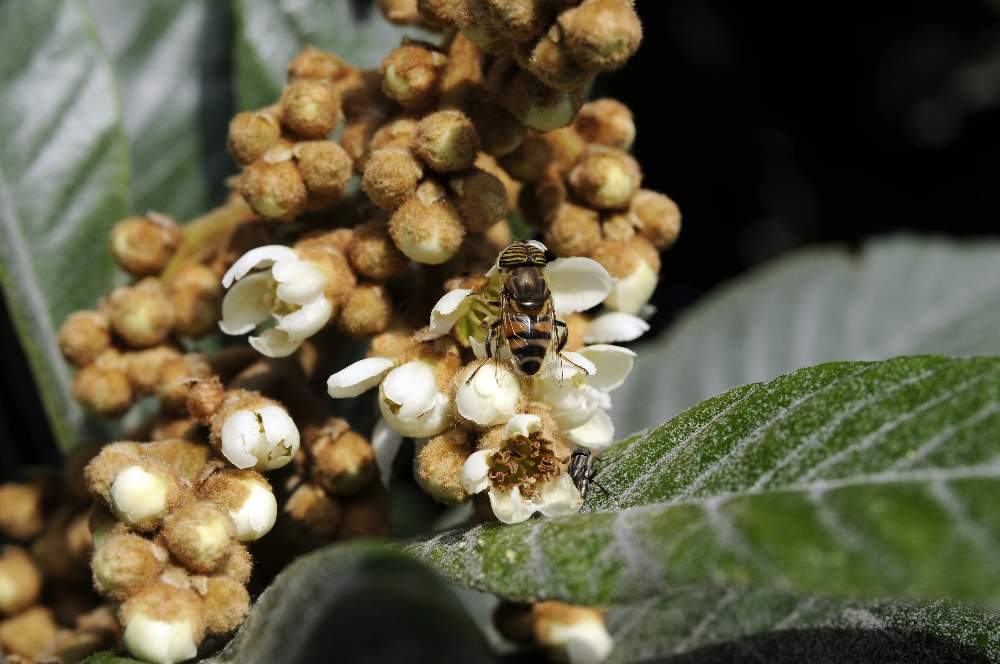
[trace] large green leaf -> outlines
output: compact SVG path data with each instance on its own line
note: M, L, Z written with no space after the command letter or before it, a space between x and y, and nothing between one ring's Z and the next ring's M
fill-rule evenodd
M410 548L457 582L517 599L554 598L589 604L612 604L658 595L667 590L693 584L756 584L799 592L878 596L942 597L989 602L1000 600L1000 569L995 552L1000 536L1000 514L993 507L1000 484L1000 359L957 359L918 357L871 363L834 363L801 370L770 382L741 387L702 403L654 431L613 448L584 509L591 512L504 527L481 525L466 531L449 531Z
M261 107L273 103L280 94L284 82L287 64L305 44L310 44L335 53L355 66L376 67L390 49L398 45L403 35L418 36L427 34L415 29L395 26L382 17L373 1L271 0L236 0L237 33L236 56L236 80L238 105L242 109Z
M0 61L0 137L0 283L55 433L64 445L71 443L83 417L69 395L70 374L56 344L56 331L63 318L73 310L92 307L113 283L115 268L107 258L107 236L112 224L126 213L129 182L129 162L112 68L103 55L88 15L80 2L49 0L11 0L0 5L0 41L4 46L4 57Z
M291 664L323 661L412 663L433 661L488 662L492 659L483 637L444 582L424 566L402 554L376 544L335 545L302 557L287 567L260 597L237 635L218 656L206 661L221 664L231 662L281 662Z
M614 394L614 421L621 431L629 432L655 425L702 400L736 386L772 378L798 368L836 360L877 360L902 355L1000 355L1000 243L995 240L961 241L903 236L870 241L857 254L840 247L807 249L785 256L719 289L688 311L662 338L635 346L640 358L628 382ZM668 279L660 288L671 288Z
M232 111L229 63L231 40L228 4L209 0L124 2L120 0L86 0L105 50L110 55L120 84L125 127L130 145L133 167L132 210L141 214L152 208L186 220L210 207L221 194L224 175L235 170L226 152L226 126Z
M913 603L890 600L864 601L796 595L771 589L702 587L681 588L666 595L615 607L606 618L616 644L608 664L644 661L654 657L675 656L670 661L709 662L872 662L975 662L1000 660L1000 615L944 602Z

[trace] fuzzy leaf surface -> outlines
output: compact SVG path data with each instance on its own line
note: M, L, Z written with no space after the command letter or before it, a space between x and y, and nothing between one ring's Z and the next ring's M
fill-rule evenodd
M995 551L1000 537L1000 514L993 507L1000 482L1000 359L916 357L869 363L833 363L803 369L767 383L747 385L701 403L657 429L614 446L603 456L607 461L581 513L504 527L481 525L468 530L445 532L409 548L455 581L515 599L550 598L603 606L655 596L692 584L757 585L796 592L888 597L943 598L991 603L1000 601L1000 568Z
M733 387L772 378L795 369L837 360L878 360L903 355L1000 355L1000 243L995 240L957 241L937 238L897 236L870 241L856 253L841 247L810 248L794 252L759 268L710 294L684 313L660 339L634 345L639 357L627 383L613 394L613 420L622 433L657 425L690 406Z
M113 71L103 54L85 6L76 1L16 0L0 4L0 39L5 55L0 61L0 83L5 93L0 99L0 160L0 284L55 434L64 447L71 445L84 417L70 395L70 371L60 353L56 339L57 329L66 315L75 310L93 307L114 282L116 267L106 258L108 231L126 213L130 181L128 156Z

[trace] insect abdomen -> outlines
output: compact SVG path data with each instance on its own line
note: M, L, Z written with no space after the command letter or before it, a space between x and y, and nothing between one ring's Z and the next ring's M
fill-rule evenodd
M510 316L508 327L504 331L507 344L519 370L526 375L530 376L538 373L552 340L552 319L550 315L544 314L535 317L523 314Z

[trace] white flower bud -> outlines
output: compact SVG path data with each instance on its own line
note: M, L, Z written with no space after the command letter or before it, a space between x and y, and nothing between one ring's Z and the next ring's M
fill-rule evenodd
M236 527L236 538L241 541L252 541L260 538L270 531L275 522L277 514L277 502L272 490L256 482L245 480L245 485L249 492L244 502L236 509L230 509L229 515Z
M175 487L172 478L155 472L151 472L139 465L131 465L122 470L115 478L110 491L112 505L116 513L127 525L132 526L157 519L168 511L171 501L171 494Z
M229 415L222 425L220 436L221 452L234 466L241 469L254 468L261 470L269 470L279 468L289 463L299 448L300 441L299 432L293 420L283 408L273 403L267 403L257 408L237 410Z
M411 437L429 437L442 432L448 425L449 399L438 390L434 369L428 362L418 361L409 362L390 371L380 385L379 398L379 407L385 421L400 434Z
M479 363L475 363L457 377L459 382L455 398L456 405L459 415L466 420L482 427L504 423L515 413L521 390L517 379L511 371L493 362L489 362L480 367ZM472 372L476 373L469 381L468 375Z

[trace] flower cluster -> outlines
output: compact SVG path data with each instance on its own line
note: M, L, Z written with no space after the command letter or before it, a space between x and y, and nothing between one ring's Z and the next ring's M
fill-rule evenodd
M274 105L237 114L229 125L228 146L241 170L226 205L182 227L155 213L119 222L112 234L112 255L135 281L110 293L94 310L71 314L60 331L61 350L76 368L74 395L92 414L117 419L141 398L156 397L160 412L127 440L106 445L86 467L86 488L97 504L89 523L94 587L117 605L125 643L133 655L161 663L193 657L203 637L231 632L248 611L249 544L277 526L310 546L330 539L391 534L388 485L403 440L414 440L413 478L425 492L444 504L475 503L477 517L509 523L576 512L585 500L567 469L575 449L600 454L615 438L608 409L637 357L623 345L643 335L660 271L659 251L675 242L681 215L669 197L641 188L642 171L629 153L637 132L630 110L611 98L583 103L594 76L622 66L640 44L641 28L630 0L383 0L386 18L442 32L436 43L405 39L375 70L360 70L332 54L307 45L288 65L288 82ZM539 370L525 375L511 354L509 274L496 259L514 240L514 217L527 222L518 245L553 258L536 265L546 290L545 332L539 332ZM572 662L603 661L611 647L599 611L545 603L527 607L533 640ZM328 395L341 401L375 390L379 420L370 433L329 412L337 404L317 397L325 380ZM192 352L192 340L216 330L249 343L210 353ZM262 474L288 466L273 490Z

